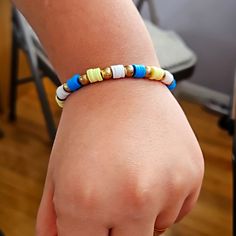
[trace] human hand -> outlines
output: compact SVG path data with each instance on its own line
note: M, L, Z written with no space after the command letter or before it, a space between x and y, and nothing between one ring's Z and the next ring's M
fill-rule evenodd
M199 195L204 169L203 157L197 141L182 110L166 87L157 82L140 80L124 79L126 80L108 81L86 87L70 96L64 107L57 135L51 155L45 187L37 219L37 236L52 236L56 235L65 236L109 236L153 236L155 226L158 229L165 229L181 219L192 209Z

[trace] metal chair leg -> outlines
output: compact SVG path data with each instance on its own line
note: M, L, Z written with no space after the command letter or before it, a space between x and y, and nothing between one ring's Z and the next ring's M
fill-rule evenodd
M18 74L19 56L19 51L16 38L13 31L12 36L12 44L11 63L11 74L10 87L9 104L10 108L9 113L9 120L11 121L15 121L16 119L16 108L17 90L17 83L18 79L17 78Z
M23 22L19 13L15 8L12 9L13 31L13 35L12 56L12 74L11 87L10 114L9 116L12 121L16 118L15 112L16 102L16 88L20 81L17 74L18 70L18 52L19 48L23 49L25 53L30 67L31 75L30 81L32 81L35 83L37 91L41 105L45 121L50 138L53 142L56 132L56 127L52 115L42 80L42 74L39 66L39 62L34 44L32 39L24 22ZM14 30L15 26L15 32Z
M28 53L27 52L28 62L29 64L31 69L32 77L34 80L38 94L45 121L50 139L53 141L55 137L56 132L56 128L51 111L45 90L44 86L43 85L41 76L39 72L37 62L33 57L33 53L31 52L30 51L31 50L30 48Z
M35 81L36 87L38 94L42 109L44 116L45 121L50 139L53 141L55 137L56 133L56 129L55 125L51 111L47 98L47 94L45 92L44 87L42 83L41 78L37 77L35 77Z

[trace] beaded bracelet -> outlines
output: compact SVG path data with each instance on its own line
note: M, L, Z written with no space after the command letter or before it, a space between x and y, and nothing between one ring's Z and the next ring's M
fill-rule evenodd
M144 78L159 81L166 85L170 89L168 90L173 90L176 86L176 82L173 75L168 71L158 67L154 66L149 66L133 64L134 65L125 65L127 66L119 65L113 65L100 70L100 68L88 69L85 74L82 75L76 74L65 83L57 88L56 93L56 101L59 106L63 108L64 103L68 96L73 92L78 90L84 86L88 85L88 84L110 79L129 78Z

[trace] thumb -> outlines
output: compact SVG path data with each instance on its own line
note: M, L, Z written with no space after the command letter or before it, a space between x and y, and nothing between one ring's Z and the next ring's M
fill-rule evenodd
M36 226L36 236L56 236L57 234L56 221L56 216L53 203L53 197L54 189L53 185L52 180L49 176L47 176L44 188L44 190L40 205L38 212Z

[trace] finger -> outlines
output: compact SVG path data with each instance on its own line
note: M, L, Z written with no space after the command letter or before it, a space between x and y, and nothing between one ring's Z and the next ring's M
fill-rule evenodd
M183 204L184 200L180 200L176 202L176 201L169 202L169 203L158 215L156 219L155 226L156 232L160 231L160 234L167 230L167 229L173 225L175 221L178 216Z
M63 236L109 236L109 230L105 225L100 223L99 220L97 222L91 221L87 219L86 220L86 216L85 219L80 219L78 218L75 220L69 218L66 220L67 219L58 220L58 225L57 223L58 229L58 235Z
M155 229L154 227L154 236L158 236L164 234L165 233L167 229Z
M175 222L176 223L182 220L192 209L196 203L200 193L201 189L200 187L199 189L191 194L186 198L180 211L179 214L176 219Z
M133 235L138 236L144 236L142 235L149 236L153 236L154 234L154 232L153 221L152 221L148 223L132 222L127 222L124 224L122 224L113 228L112 231L111 236L129 236Z
M94 235L99 236L109 236L109 227L105 222L108 220L105 216L105 211L104 207L94 205L94 201L91 201L91 199L86 200L72 194L68 191L68 195L63 192L63 194L57 194L55 191L54 201L57 218L57 229L58 235L63 236L90 236Z
M55 236L57 235L56 224L56 217L54 209L53 200L53 196L54 190L53 185L51 180L47 177L45 185L43 194L38 212L37 218L36 229L36 235L39 236Z

